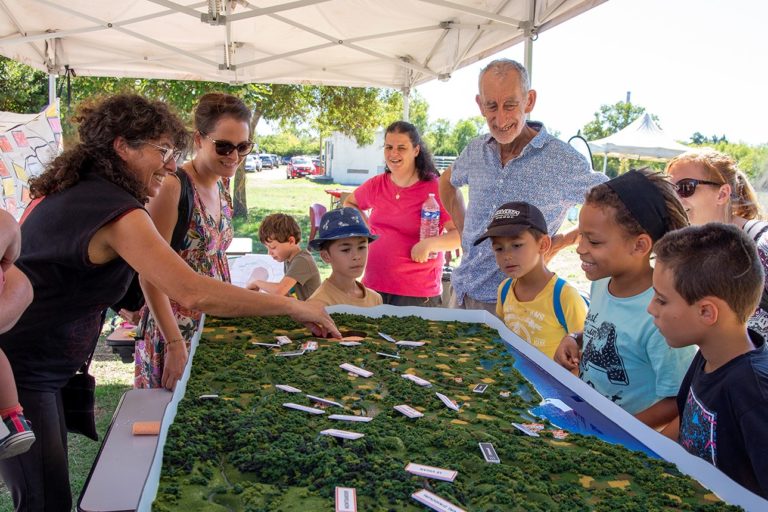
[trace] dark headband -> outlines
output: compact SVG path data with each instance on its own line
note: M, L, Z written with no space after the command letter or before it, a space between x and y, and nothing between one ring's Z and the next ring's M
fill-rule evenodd
M641 172L633 170L608 181L605 184L618 195L623 204L627 207L632 216L651 237L654 242L658 240L667 232L668 216L664 197L655 185Z

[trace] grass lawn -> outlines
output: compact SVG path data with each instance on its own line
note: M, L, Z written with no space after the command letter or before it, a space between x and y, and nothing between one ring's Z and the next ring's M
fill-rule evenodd
M316 202L328 207L331 197L323 191L336 185L316 184L304 179L287 181L279 172L272 175L281 176L272 180L266 174L248 174L247 195L249 210L248 220L235 220L235 236L253 238L253 252L265 254L267 249L258 241L258 228L262 218L270 213L281 212L294 216L302 228L302 246L306 243L309 233L309 206ZM90 370L96 379L97 428L102 439L120 398L132 386L134 365L122 363L117 355L113 355L101 339ZM71 485L74 505L77 501L100 445L82 436L70 434L68 442ZM579 259L572 247L561 252L550 264L550 268L582 290L589 291L589 285L579 267ZM13 509L10 496L0 481L0 512L9 512ZM314 255L323 279L330 274L330 267ZM574 224L566 221L563 230L573 229Z

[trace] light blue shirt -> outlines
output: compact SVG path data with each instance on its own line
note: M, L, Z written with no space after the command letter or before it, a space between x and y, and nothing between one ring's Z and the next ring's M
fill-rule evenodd
M609 277L592 283L589 309L583 333L583 350L579 367L581 379L631 414L635 414L646 409L663 398L676 396L683 379L696 351L696 345L676 349L670 347L656 327L646 309L654 294L653 287L633 297L619 298L611 295L608 289Z
M464 295L486 303L495 303L498 286L505 276L499 271L492 252L490 239L483 241L478 247L472 244L484 232L496 209L506 202L525 201L536 206L544 215L550 234L555 234L560 227L569 208L583 202L585 193L592 187L607 180L605 174L591 171L591 166L582 155L566 143L550 135L541 123L529 122L529 126L539 132L519 154L502 167L499 147L495 139L489 134L478 137L468 145L452 166L451 183L454 187L469 185L469 196L462 240L463 257L460 266L453 271L452 284L459 304L463 303Z

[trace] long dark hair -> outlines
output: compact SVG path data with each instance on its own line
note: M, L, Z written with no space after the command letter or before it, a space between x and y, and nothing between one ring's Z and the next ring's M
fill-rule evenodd
M214 92L203 95L199 101L194 114L195 129L204 134L210 134L215 128L216 123L223 117L230 117L238 121L243 121L247 123L249 127L249 139L252 135L250 132L251 110L246 106L242 100L232 95L219 92Z
M147 201L145 187L126 167L125 163L114 150L113 143L117 137L123 137L131 147L139 147L142 140L153 140L167 135L177 149L186 150L191 139L182 122L165 103L130 94L122 94L81 103L72 121L78 123L79 142L52 161L41 175L29 180L30 196L34 198L53 194L71 188L87 175L98 175L123 188L141 201Z
M413 146L419 146L420 150L415 160L415 166L417 170L417 174L420 181L428 181L439 177L439 173L436 168L431 153L426 144L421 138L417 129L413 124L402 120L391 123L386 129L384 133L396 133L407 134ZM391 172L387 167L384 172Z

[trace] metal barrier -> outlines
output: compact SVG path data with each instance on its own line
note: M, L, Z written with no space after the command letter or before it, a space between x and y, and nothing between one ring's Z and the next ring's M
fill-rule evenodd
M455 156L433 156L433 158L435 165L439 171L442 171L453 164L457 157Z

